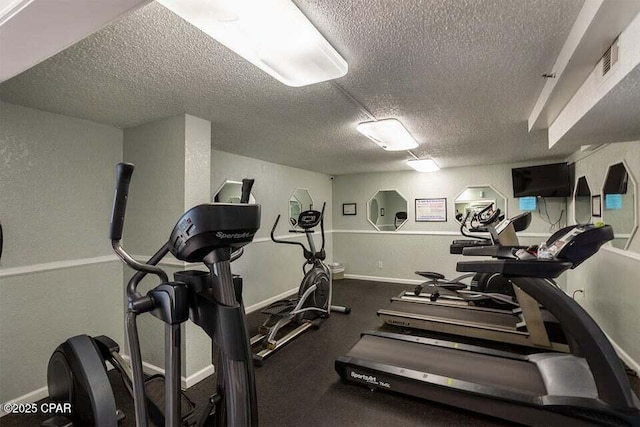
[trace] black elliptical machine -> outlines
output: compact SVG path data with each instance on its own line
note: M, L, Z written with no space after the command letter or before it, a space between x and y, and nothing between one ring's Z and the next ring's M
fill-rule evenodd
M481 307L493 308L518 307L515 292L509 279L497 273L471 273L458 276L452 279L448 279L440 273L427 271L417 271L414 273L428 280L416 286L413 292L404 292L401 296L406 295L411 298L427 298L433 302L437 301L442 297L446 299L464 301L469 304ZM465 248L492 246L504 246L522 248L517 241L515 233L527 229L531 222L531 212L526 212L505 220L504 215L491 203L483 208L473 212L469 211L465 216L459 218L461 235L473 239L454 240L450 246L450 254L462 254ZM489 237L480 236L476 233L489 233Z
M256 365L261 366L265 358L304 332L311 327L318 328L322 320L328 318L332 311L346 314L350 313L350 308L339 306L331 305L332 293L332 279L330 270L324 261L326 257L325 248L324 220L325 202L321 211L313 210L302 211L299 215L297 223L300 230L294 229L288 230L292 233L304 233L308 243L308 249L303 243L281 240L277 239L274 234L280 218L279 214L270 233L271 238L275 243L296 245L302 248L305 261L302 268L304 275L296 296L292 298L278 301L263 309L261 313L269 315L265 322L259 327L258 334L251 338L251 344L257 350L253 357ZM319 251L316 249L313 237L314 228L320 225L322 240L322 245ZM282 329L292 324L297 326L282 336Z
M230 263L242 255L243 247L251 242L260 225L260 206L248 203L253 180L243 180L241 204L204 204L193 207L179 219L166 243L145 263L137 262L120 246L129 184L134 168L133 164L119 163L116 168L117 180L110 231L110 237L114 251L127 265L137 271L127 285L126 333L132 365L127 364L118 353L119 349L116 343L106 337L92 337L81 335L71 338L57 348L50 360L48 368L48 389L54 402L72 402L72 413L54 417L43 423L48 426L116 426L123 415L117 410L105 363L107 359L122 375L125 385L134 398L136 426L144 427L150 423L167 426L254 426L258 424L255 378L242 298L242 282L231 275ZM181 392L181 326L189 318L212 338L213 351L217 350L217 388L199 419L195 419L193 403ZM148 312L165 324L165 376L144 377L136 316ZM166 272L156 266L170 251L180 261L205 264L209 272L193 270L174 273L175 281L169 281ZM137 286L147 274L156 275L161 283L144 295L137 292Z
M434 303L441 297L456 300L462 300L479 307L502 308L509 306L518 307L516 296L510 281L502 275L494 273L476 273L464 274L448 280L443 274L431 271L415 271L417 275L428 280L416 286L413 292L405 292L400 295L412 298L427 298ZM469 248L500 245L513 247L517 240L516 232L526 230L531 223L531 212L525 212L505 220L504 215L492 202L476 210L469 210L464 216L460 213L455 217L460 223L460 234L471 239L454 240L449 247L449 254L461 255L465 248ZM514 226L505 233L498 232L510 226ZM488 233L490 237L485 237L477 233Z

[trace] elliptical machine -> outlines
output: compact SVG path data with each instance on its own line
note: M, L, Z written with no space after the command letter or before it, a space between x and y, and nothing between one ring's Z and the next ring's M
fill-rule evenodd
M413 292L405 292L400 295L413 299L428 299L433 302L445 300L492 308L518 307L515 292L509 279L499 274L493 273L476 273L464 274L452 279L448 279L440 273L427 271L415 271L416 274L428 280L416 286ZM473 240L454 240L450 247L450 254L462 254L465 248L471 248L489 246L520 247L515 233L527 229L531 222L531 212L525 212L505 220L499 209L490 210L492 203L486 207L473 214L473 218L469 221L470 212L461 221L461 233L468 237L474 237ZM469 235L468 232L476 233L485 232L489 233L490 237L476 236ZM489 216L486 212L492 212Z
M57 402L72 402L72 413L50 419L46 425L77 425L116 426L123 414L116 410L113 392L106 373L105 359L109 359L122 374L126 386L134 398L136 426L147 427L150 418L154 425L176 426L207 425L253 426L258 424L255 379L242 299L241 282L232 278L230 263L242 255L242 247L251 242L260 225L260 206L248 203L253 180L243 180L241 204L204 204L193 207L179 219L168 240L146 263L135 261L120 244L130 181L134 165L120 162L116 168L117 182L110 229L110 236L115 253L129 266L138 272L128 282L126 290L128 305L126 317L126 332L131 362L130 367L118 354L117 344L105 337L92 338L85 335L70 338L57 349L50 361L48 371L49 394ZM190 319L209 335L218 352L217 363L217 390L210 398L201 418L195 421L193 405L181 391L181 324ZM144 377L136 316L148 312L165 324L165 376ZM194 270L175 273L175 281L169 281L166 272L156 266L170 252L179 260L192 263L203 262L209 272ZM147 274L157 275L161 283L143 296L136 287Z
M302 267L304 275L297 294L295 297L278 301L261 310L261 313L269 315L265 322L258 328L258 334L251 338L251 345L258 347L258 351L253 355L254 361L258 366L262 365L264 359L311 327L318 328L322 320L329 317L331 311L347 314L351 312L349 307L331 305L332 293L332 278L330 270L324 261L326 257L325 249L324 214L326 203L323 203L322 211L312 210L303 211L299 215L297 223L301 230L291 229L290 233L305 233L309 248L302 243L282 240L277 239L274 234L280 219L279 214L271 230L270 237L276 243L294 245L302 247L305 262ZM314 230L320 224L322 240L321 250L317 251L312 237ZM295 324L297 327L279 338L280 331L289 324Z

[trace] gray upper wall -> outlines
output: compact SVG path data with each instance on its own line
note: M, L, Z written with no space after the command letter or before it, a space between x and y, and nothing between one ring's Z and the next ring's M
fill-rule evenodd
M320 210L323 202L326 202L325 229L331 231L332 223L332 189L330 176L322 173L309 171L215 150L213 150L211 160L211 189L214 193L225 180L239 181L244 178L252 178L256 180L252 191L258 204L262 204L262 223L256 237L268 237L272 226L278 214L282 215L277 234L285 234L288 229L288 201L297 187L308 189L314 202L314 208Z
M403 282L419 279L413 272L419 270L437 271L454 278L458 273L454 270L461 256L448 254L451 240L459 238L459 225L454 218L454 199L469 185L490 185L507 198L508 215L513 216L520 213L517 199L513 198L511 169L524 164L506 164L500 165L448 168L432 173L406 172L372 173L336 176L333 182L334 225L333 245L335 261L343 263L347 274L377 278L381 280ZM367 220L367 201L380 189L397 189L408 201L408 220L398 232L379 233ZM438 198L447 197L447 222L415 222L415 198ZM526 245L539 243L550 234L550 225L544 222L538 213L532 215L532 223L526 233L537 233L532 237L521 237L520 242ZM563 219L566 219L566 198L547 198L549 216L555 222L564 209ZM342 216L342 203L357 203L357 216ZM560 277L559 284L563 286L564 278Z
M459 225L454 218L454 199L468 186L491 185L506 197L508 216L513 216L521 212L518 207L518 200L513 197L511 171L513 167L526 166L522 164L505 164L500 165L448 168L432 173L421 173L412 171L402 172L371 173L336 176L333 182L334 221L333 225L335 230L375 230L367 220L366 214L367 202L378 190L395 189L408 200L408 221L400 231L458 231ZM415 222L415 198L442 198L447 198L447 222ZM555 221L563 210L563 225L566 220L566 198L547 198L549 216ZM535 212L528 232L549 233L549 225ZM357 203L357 216L342 216L342 203ZM532 162L526 165L536 164Z
M0 219L3 225L5 243L0 273L0 401L4 402L35 391L39 399L46 394L46 368L49 357L56 347L68 337L82 333L93 335L106 334L118 342L123 343L122 264L113 257L101 258L112 253L108 232L114 185L114 165L122 159L122 130L87 121L0 102ZM87 260L90 264L76 265ZM56 262L55 268L46 263ZM97 260L85 258L102 257Z
M185 188L185 114L157 121L124 130L124 161L134 163L135 167L131 182L123 237L127 250L136 255L151 255L167 241L175 223L184 212Z
M7 268L48 262L100 256L112 254L108 233L114 185L114 165L122 159L122 130L106 125L0 102L0 115L2 122L0 129L0 217L4 232L4 248L1 266Z
M638 194L640 190L640 141L632 141L634 142L616 143L605 146L591 153L576 153L574 159L576 162L576 179L582 176L585 176L590 187L591 195L601 195L609 165L610 166L624 161L629 169L628 171L635 182L635 193L634 198L636 213L636 223L639 219L637 217L640 213L640 198ZM640 238L637 231L628 248L631 252L640 253ZM602 221L607 222L608 218L611 219L611 211L607 211L603 209L603 214ZM569 200L569 207L570 212L574 212L573 200ZM629 183L629 192L633 187ZM598 218L592 218L593 221Z
M624 361L630 364L635 363L634 369L640 369L640 342L637 338L640 330L640 320L637 304L640 299L640 286L638 286L638 276L640 272L640 238L637 231L627 251L605 247L579 267L567 272L567 291L571 295L577 290L583 291L576 295L576 300L583 305L605 331L626 354ZM593 196L601 193L608 167L624 160L637 183L640 178L640 141L610 144L590 153L576 153L576 177L586 176ZM640 201L636 185L635 204L636 210L640 209ZM602 219L607 223L607 211L603 211L604 215ZM570 210L574 209L572 200Z
M303 235L289 235L288 210L288 202L295 189L299 187L308 189L312 197L315 209L321 209L322 203L326 201L325 230L332 230L332 182L329 175L304 170L219 151L213 150L211 156L211 187L213 193L226 180L240 180L244 178L255 178L253 192L257 203L261 205L261 226L253 243L245 247L245 253L237 262L232 263L232 272L243 275L245 305L250 306L290 290L297 287L302 279L301 267L304 261L300 248L289 245L277 244L270 240L269 233L278 214L282 216L275 234L279 236L288 235L302 242L306 242ZM331 261L333 252L332 235L327 233L326 240L327 261ZM321 239L316 235L316 243L319 249Z

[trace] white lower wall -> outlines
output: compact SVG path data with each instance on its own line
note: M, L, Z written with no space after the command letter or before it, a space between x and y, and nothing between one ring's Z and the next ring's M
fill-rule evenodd
M627 250L615 249L609 244L582 265L568 273L567 290L571 296L576 289L584 290L584 294L576 294L576 300L581 303L609 336L631 360L630 364L640 367L640 343L638 339L640 328L640 316L638 312L638 301L640 301L640 235L636 232L629 243ZM609 166L624 161L632 178L636 180L640 179L640 141L607 144L591 152L577 152L572 157L575 162L576 178L585 176L593 195L601 194ZM625 209L635 209L636 225L640 206L639 187L630 182L626 199ZM592 218L592 221L599 220L612 224L615 230L620 224L610 214L615 211L603 210L603 218ZM574 212L573 201L569 202L569 211ZM614 244L619 247L625 247L619 240Z
M584 292L575 294L575 298L590 314L613 341L634 361L636 368L640 365L640 343L638 339L640 331L640 317L638 313L640 301L640 255L610 247L605 247L577 268L568 272L567 293L572 296L577 289Z
M119 343L123 343L123 323L124 315L121 286L122 264L115 259L110 262L2 277L0 289L0 376L0 402L6 402L46 386L47 365L49 358L57 346L70 337L79 334L108 335Z
M418 270L439 272L450 278L463 274L456 271L456 264L461 261L467 261L480 258L449 254L449 247L453 240L462 238L454 232L444 234L425 234L393 232L384 233L374 232L361 232L334 230L333 236L334 242L334 260L345 265L345 275L372 277L380 279L385 279L390 282L409 283L423 280L413 273ZM546 238L544 233L537 234L531 233L519 236L522 245L538 244ZM563 289L567 280L562 276L556 280ZM377 265L382 261L382 269Z

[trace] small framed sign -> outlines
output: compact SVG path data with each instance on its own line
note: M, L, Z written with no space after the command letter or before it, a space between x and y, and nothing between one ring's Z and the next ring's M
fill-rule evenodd
M343 204L342 205L342 211L343 215L357 215L357 207L356 203L345 203Z
M601 195L595 195L593 196L592 197L592 204L591 208L592 210L592 216L595 217L601 217L602 214L601 209L602 205L601 200Z
M447 222L447 198L422 198L420 199L415 199L415 222Z

